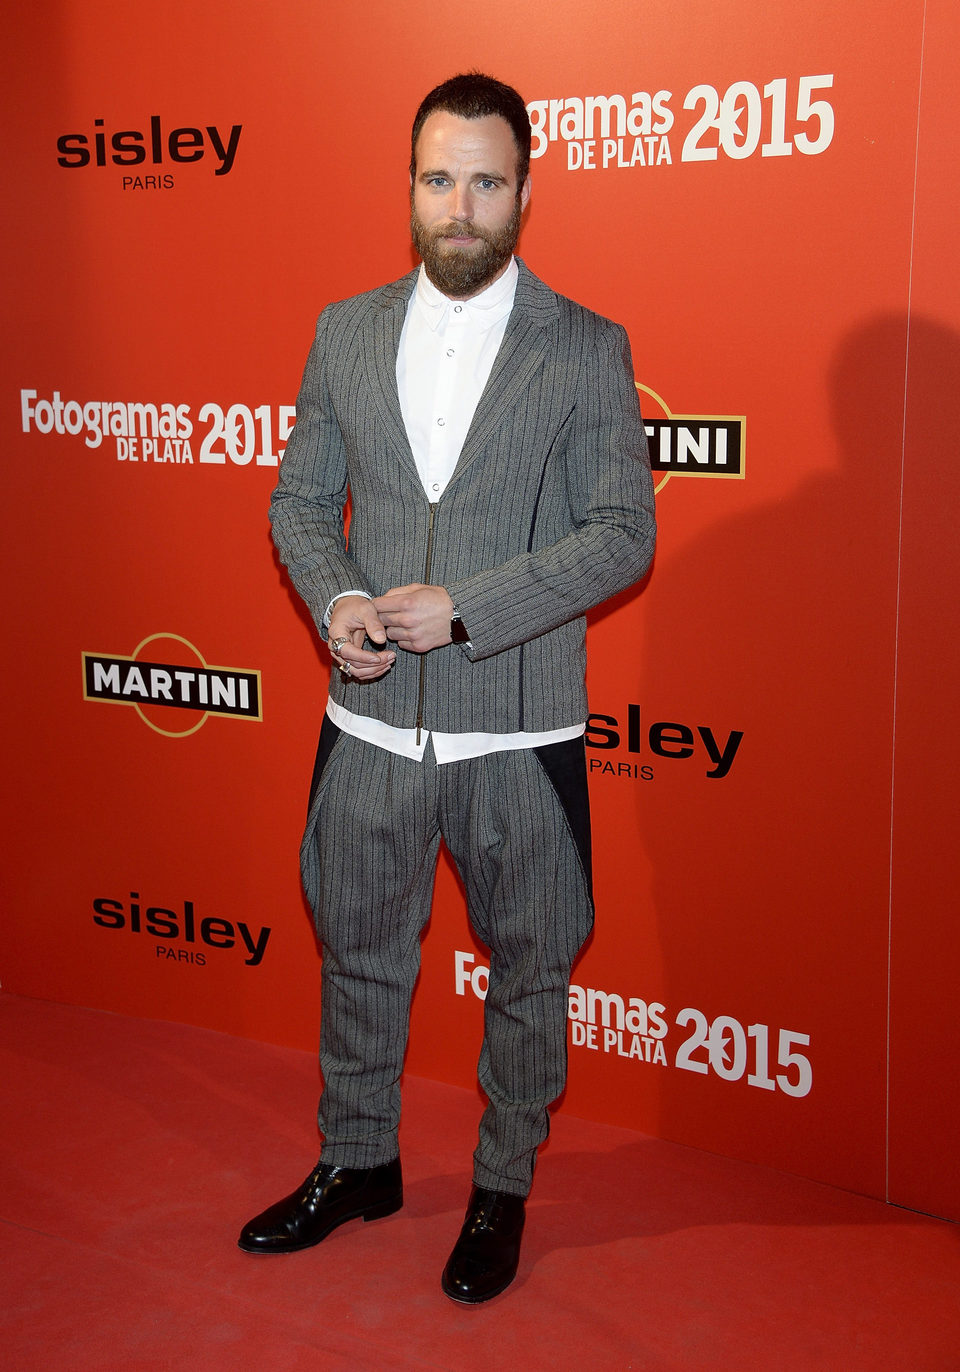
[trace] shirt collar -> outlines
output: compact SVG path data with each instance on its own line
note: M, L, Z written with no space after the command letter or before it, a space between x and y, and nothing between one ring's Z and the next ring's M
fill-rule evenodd
M419 271L413 303L432 331L437 329L455 305L461 305L472 325L480 330L486 330L502 320L512 309L519 273L516 258L512 256L506 269L496 281L468 300L455 302L438 290L430 280L422 263Z

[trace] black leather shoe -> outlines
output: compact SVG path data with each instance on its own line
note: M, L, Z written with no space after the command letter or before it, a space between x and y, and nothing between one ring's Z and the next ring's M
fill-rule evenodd
M252 1253L286 1253L298 1251L318 1244L340 1225L350 1220L361 1218L367 1221L384 1217L397 1211L402 1206L402 1182L400 1161L399 1157L390 1163L369 1169L350 1169L320 1162L299 1190L270 1207L247 1224L238 1239L239 1248Z
M499 1294L512 1282L517 1272L525 1214L525 1197L485 1189L474 1186L463 1227L442 1275L441 1285L444 1293L454 1301L467 1304L479 1304Z

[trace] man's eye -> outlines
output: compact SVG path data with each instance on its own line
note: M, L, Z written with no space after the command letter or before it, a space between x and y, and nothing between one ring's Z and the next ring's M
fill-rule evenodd
M481 180L479 184L481 189L489 190L495 188L496 184L493 180L487 179L486 178Z

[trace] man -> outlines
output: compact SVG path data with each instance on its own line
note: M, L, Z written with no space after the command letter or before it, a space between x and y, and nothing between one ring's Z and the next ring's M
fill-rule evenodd
M397 1133L409 1007L442 835L464 880L472 924L491 952L479 1077L486 1095L466 1222L442 1275L442 1289L454 1301L477 1304L505 1290L517 1272L525 1203L551 1103L564 1088L569 969L593 922L585 764L584 612L640 578L650 563L654 539L652 485L624 330L555 294L512 256L529 195L530 124L515 90L477 73L454 77L426 96L412 125L411 230L424 266L393 285L329 306L320 316L271 513L276 544L339 669L332 679L300 862L322 944L322 1160L301 1188L249 1222L239 1241L248 1252L286 1252L312 1246L348 1219L385 1217L403 1203ZM349 545L344 538L343 507L349 489L352 505Z

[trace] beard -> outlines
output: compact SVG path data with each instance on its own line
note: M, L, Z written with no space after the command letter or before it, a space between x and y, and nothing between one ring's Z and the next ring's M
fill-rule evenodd
M429 228L418 218L415 208L411 207L411 232L414 245L423 262L427 275L435 287L448 297L467 298L476 294L497 277L512 256L518 238L522 211L518 193L510 220L499 230L484 230L471 221ZM469 247L457 247L457 239L468 237L479 240Z

